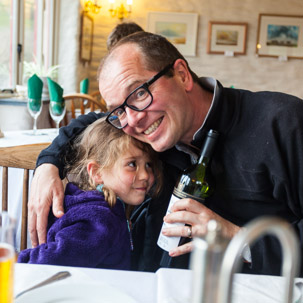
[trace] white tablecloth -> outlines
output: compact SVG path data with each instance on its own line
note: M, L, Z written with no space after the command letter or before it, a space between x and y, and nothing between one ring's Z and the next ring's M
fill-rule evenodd
M9 176L8 191L8 211L10 215L17 219L17 223L16 244L18 250L20 243L21 219L22 193L23 169L11 168L8 171ZM0 147L5 147L22 145L40 143L46 143L51 142L57 135L57 129L39 129L37 131L38 135L34 136L32 134L32 130L20 131L4 131L4 137L0 139ZM2 167L0 167L0 202L2 205ZM30 171L30 182L31 182L33 171ZM30 240L28 235L28 245L30 248ZM1 152L0 155L1 158Z
M4 135L4 137L0 139L0 147L6 147L23 145L41 143L45 143L52 142L52 141L57 135L57 130L53 128L49 129L38 129L37 131L37 135L34 136L32 130L14 131L3 131Z
M60 271L67 270L73 275L65 280L54 283L69 284L90 283L103 282L117 289L117 291L123 292L134 298L136 302L145 303L190 303L191 285L191 271L178 269L161 269L154 273L124 271L70 267L60 266L21 264L16 264L15 273L15 294L49 277L53 274ZM284 278L272 276L261 276L241 274L236 274L234 279L232 303L277 303L282 302L283 294L284 290L283 285ZM295 293L293 302L302 303L302 292L298 285L303 283L303 279L296 279Z

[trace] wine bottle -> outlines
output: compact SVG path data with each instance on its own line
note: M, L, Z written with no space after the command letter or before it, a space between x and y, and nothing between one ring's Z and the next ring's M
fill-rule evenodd
M219 133L210 129L207 135L199 158L197 163L186 170L184 172L180 177L174 189L167 211L166 215L170 214L173 204L180 199L186 198L190 198L202 203L203 203L205 198L211 195L214 189L209 178L209 174L207 169L211 159ZM181 237L168 237L162 234L162 229L175 226L181 226L185 223L174 223L172 224L164 222L157 242L158 246L164 250L161 266L169 267L169 256L167 252L179 245Z

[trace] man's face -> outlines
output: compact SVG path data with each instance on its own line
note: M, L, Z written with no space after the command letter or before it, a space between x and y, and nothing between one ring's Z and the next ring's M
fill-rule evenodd
M191 111L189 107L188 97L180 75L176 71L174 77L169 78L164 76L161 77L152 84L149 89L153 96L153 102L148 108L140 112L135 111L127 107L125 109L127 114L128 124L123 130L128 134L136 138L141 141L148 143L157 151L164 151L174 146L177 142L181 141L188 144L192 137L188 135L190 131L192 120ZM102 70L99 82L99 88L103 97L106 101L109 111L122 104L130 92L154 76L157 72L153 71L149 71L144 68L143 62L140 54L136 46L128 44L122 46L115 50L111 57Z

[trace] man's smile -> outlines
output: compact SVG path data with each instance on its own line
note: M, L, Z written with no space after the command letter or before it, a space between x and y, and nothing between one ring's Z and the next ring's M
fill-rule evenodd
M163 117L162 117L159 119L150 126L149 126L147 130L144 131L144 133L145 135L149 135L155 131L161 123L163 119Z

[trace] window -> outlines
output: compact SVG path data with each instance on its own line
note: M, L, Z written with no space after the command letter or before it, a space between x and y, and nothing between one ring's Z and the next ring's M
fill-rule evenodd
M23 61L35 62L37 65L47 67L54 64L54 46L55 42L54 19L58 0L1 0L0 7L0 35L1 39L0 48L0 89L14 89L17 84L23 84L25 80L23 76Z
M11 43L10 39L11 37L10 32L11 34L10 28L11 6L11 0L3 0L0 4L0 35L1 39L4 43L0 43L0 89L6 88L10 87L10 82L12 80L7 77L10 75L10 53Z

